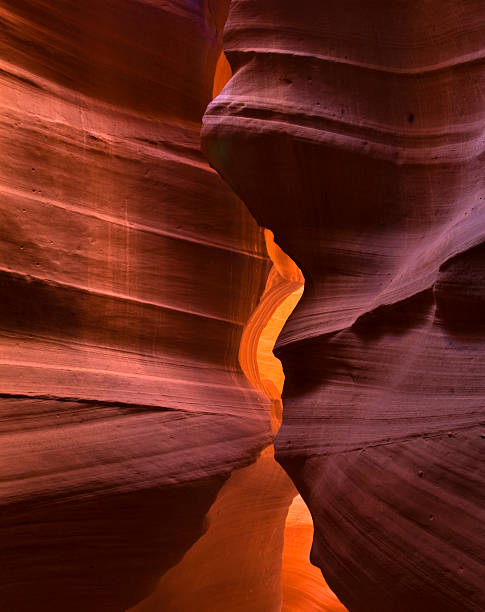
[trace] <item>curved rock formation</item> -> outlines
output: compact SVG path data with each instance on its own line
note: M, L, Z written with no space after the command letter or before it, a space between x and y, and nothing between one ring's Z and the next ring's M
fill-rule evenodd
M272 444L263 451L255 464L234 472L222 489L207 515L208 529L178 564L165 574L154 592L129 612L180 612L216 611L289 612L317 610L321 612L345 612L345 609L321 578L317 569L309 563L309 555L313 532L311 516L287 475L275 461ZM280 361L272 354L275 341L289 315L302 295L303 277L300 270L275 243L271 231L265 230L266 246L273 265L259 303L244 328L239 349L239 359L242 369L253 386L265 394L271 402L271 421L275 433L281 424L281 393L284 377Z
M262 233L244 207L202 158L199 148L200 117L211 96L227 2L134 0L31 2L5 0L0 7L1 204L0 327L1 356L0 533L0 609L10 612L33 610L121 612L150 594L160 578L204 533L208 511L231 472L252 463L273 438L265 399L248 383L236 361L242 329L257 303L269 270Z
M234 471L222 488L207 516L208 529L186 554L182 560L165 574L153 594L129 612L226 612L279 612L282 608L282 560L286 518L295 490L294 486L286 473L275 461L272 445L266 448L255 463L243 469Z
M233 0L225 32L225 51L235 75L209 107L204 118L203 147L212 164L245 202L261 226L271 228L279 245L295 260L305 276L305 292L278 341L278 352L285 369L284 422L277 439L278 458L292 477L312 512L316 529L312 556L343 603L353 612L426 610L479 612L485 608L484 571L484 362L483 309L485 214L485 185L483 179L484 71L485 10L480 2L363 2L345 1Z
M268 276L265 289L258 304L243 330L239 351L239 362L244 373L254 387L264 393L273 404L275 416L274 431L278 430L281 424L281 396L284 380L284 375L280 361L273 354L274 345L286 321L297 304L303 292L304 278L298 267L276 244L271 231L265 229L265 241L268 254L273 264Z
M312 518L301 496L297 495L290 506L285 527L285 541L282 562L282 578L283 600L282 612L346 612L346 608L342 605L323 579L320 570L316 567L310 564L309 558L313 534L313 525Z

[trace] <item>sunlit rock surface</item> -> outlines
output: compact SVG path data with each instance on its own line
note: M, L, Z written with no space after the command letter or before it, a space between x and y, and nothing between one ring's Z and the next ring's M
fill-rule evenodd
M236 483L272 439L268 401L247 381L237 362L242 330L257 304L269 271L262 230L202 157L199 148L200 117L211 97L227 3L194 1L18 2L2 2L0 10L1 207L0 318L1 367L0 430L0 608L6 612L43 611L122 612L148 596L169 568L175 566L201 536L230 491L211 508L225 481ZM185 610L182 602L172 609Z
M282 561L282 579L283 599L282 612L347 612L345 608L330 589L323 579L320 570L309 562L310 552L313 536L313 525L311 516L301 496L297 495L293 500L288 513L286 522L284 547Z
M266 448L254 464L235 472L222 488L207 516L208 529L177 565L164 575L154 592L129 612L183 611L192 612L203 610L217 611L288 612L298 610L328 612L346 612L344 608L322 579L319 570L310 564L309 555L313 532L311 516L288 476L274 459L272 445ZM303 290L303 277L300 270L274 242L271 231L265 230L266 247L273 264L261 299L244 327L239 348L239 360L243 371L253 386L266 395L270 403L272 429L276 432L281 424L281 393L284 377L280 361L272 354L274 344L285 322L300 298Z
M282 608L282 563L286 518L289 506L295 494L294 486L286 473L274 460L273 447L269 446L261 455L255 463L243 469L234 471L222 489L207 515L208 527L206 532L187 553L180 563L165 574L154 593L130 612L197 612L201 611L214 612L279 612Z
M225 32L225 52L235 75L205 113L202 147L213 165L248 206L261 226L272 229L276 241L303 270L306 290L277 343L285 374L283 426L277 437L277 456L295 482L314 517L316 533L311 557L345 606L356 612L427 610L479 612L485 608L484 569L484 387L485 383L484 288L485 188L483 176L484 71L485 10L479 2L398 2L233 0Z

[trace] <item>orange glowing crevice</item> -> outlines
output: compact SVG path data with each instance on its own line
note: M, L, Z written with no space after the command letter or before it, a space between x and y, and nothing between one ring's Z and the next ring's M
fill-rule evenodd
M281 424L282 410L281 396L284 382L284 374L281 363L273 354L274 345L286 321L302 296L304 288L304 278L300 269L276 243L272 231L265 229L265 239L268 254L273 263L264 291L259 304L245 327L241 340L239 355L240 364L250 382L271 400L271 415L273 429L275 433ZM347 612L345 608L325 582L319 569L311 564L309 559L313 535L313 522L309 511L300 495L296 495L291 505L286 519L282 560L282 612Z
M273 349L277 339L286 321L296 306L303 293L304 285L304 278L302 272L296 265L280 248L275 242L272 231L265 229L265 240L268 253L273 263L273 268L268 279L265 295L266 304L269 310L273 309L262 331L258 341L256 359L258 366L260 381L268 396L272 399L281 399L284 380L284 375L281 363L273 354Z
M323 579L320 569L310 563L309 559L313 536L313 524L311 515L301 496L297 495L290 506L285 526L285 532L282 565L282 591L283 599L282 612L347 612L347 610Z
M264 233L267 252L273 264L268 276L265 289L258 305L244 328L239 349L239 364L251 384L271 400L271 423L274 433L280 428L282 417L282 393L284 381L284 372L280 361L272 354L275 343L286 321L293 311L304 291L304 277L297 265L275 242L273 232L265 228ZM285 525L281 580L282 594L282 612L347 612L345 608L325 582L319 569L310 563L310 551L313 538L313 522L309 511L300 495L296 495L289 509ZM221 52L216 69L213 87L213 97L218 96L232 75L232 71L225 55ZM263 451L262 456L273 453L272 445ZM285 474L282 469L278 468L277 473Z
M265 238L268 254L273 263L269 274L264 292L258 305L244 329L240 344L239 357L240 365L250 382L272 400L280 400L284 379L281 363L273 354L273 347L286 321L298 302L303 292L304 280L302 273L296 265L278 246L274 241L273 234L270 230L265 230Z
M231 68L227 59L224 53L222 52L219 57L216 67L213 84L213 98L219 95L222 90L229 79L231 78L232 74Z

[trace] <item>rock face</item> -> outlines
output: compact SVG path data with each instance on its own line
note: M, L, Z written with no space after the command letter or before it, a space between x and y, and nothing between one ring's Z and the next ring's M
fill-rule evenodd
M226 32L226 62L220 38L231 0L2 1L0 8L0 287L0 438L0 609L9 612L160 612L268 612L308 610L483 612L484 508L485 188L482 172L485 10L479 1L358 0L233 0ZM304 563L311 525L300 498L285 515L296 489L272 457L271 441L280 421L282 372L268 356L287 307L299 301L303 279L305 292L277 344L285 370L284 421L277 439L277 456L299 489L316 522L312 556L342 604ZM215 94L205 118L204 150L237 197L203 158L199 145L202 113Z
M163 576L203 534L209 509L232 472L253 462L272 439L268 402L248 383L237 362L242 329L259 300L269 269L262 232L244 207L203 159L199 149L200 118L211 96L227 2L126 0L18 2L6 0L0 7L1 204L0 327L1 356L0 443L0 609L7 611L124 611L148 595Z
M343 1L233 0L225 30L225 52L235 75L205 113L202 147L215 168L245 202L261 226L272 229L276 241L303 270L306 290L277 343L285 371L284 416L276 446L278 459L293 478L316 522L312 557L339 598L353 612L427 610L479 612L485 608L484 569L484 386L485 186L483 178L484 70L485 10L480 2L373 2Z
M309 562L310 552L313 535L313 522L310 514L300 495L297 495L291 504L286 521L282 568L282 578L283 600L282 612L346 612L346 609L328 587L322 577L320 570Z
M219 493L207 516L208 529L186 554L182 560L165 574L153 594L129 612L226 612L280 612L282 608L282 565L286 518L289 506L295 494L294 486L286 473L274 460L273 446L264 450L255 463L243 469L234 471Z

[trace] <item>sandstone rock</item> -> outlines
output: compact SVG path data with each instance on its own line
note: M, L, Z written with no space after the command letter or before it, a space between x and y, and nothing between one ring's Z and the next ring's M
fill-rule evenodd
M165 572L176 564L206 529L206 516L227 477L255 460L272 439L268 403L248 382L236 362L242 328L257 304L269 270L261 229L203 158L199 149L200 117L211 96L227 2L162 2L122 0L102 2L3 2L0 11L1 201L0 246L1 319L0 572L0 608L6 611L123 611L148 595Z
M259 223L273 231L276 241L300 267L305 278L305 293L276 343L285 373L283 424L276 441L277 457L292 477L314 516L316 533L311 557L341 600L352 612L428 610L477 612L485 607L484 575L483 410L484 367L483 306L485 220L482 146L485 12L479 2L377 2L337 1L233 0L225 32L225 51L235 75L209 107L204 118L203 147L212 164L250 208Z

